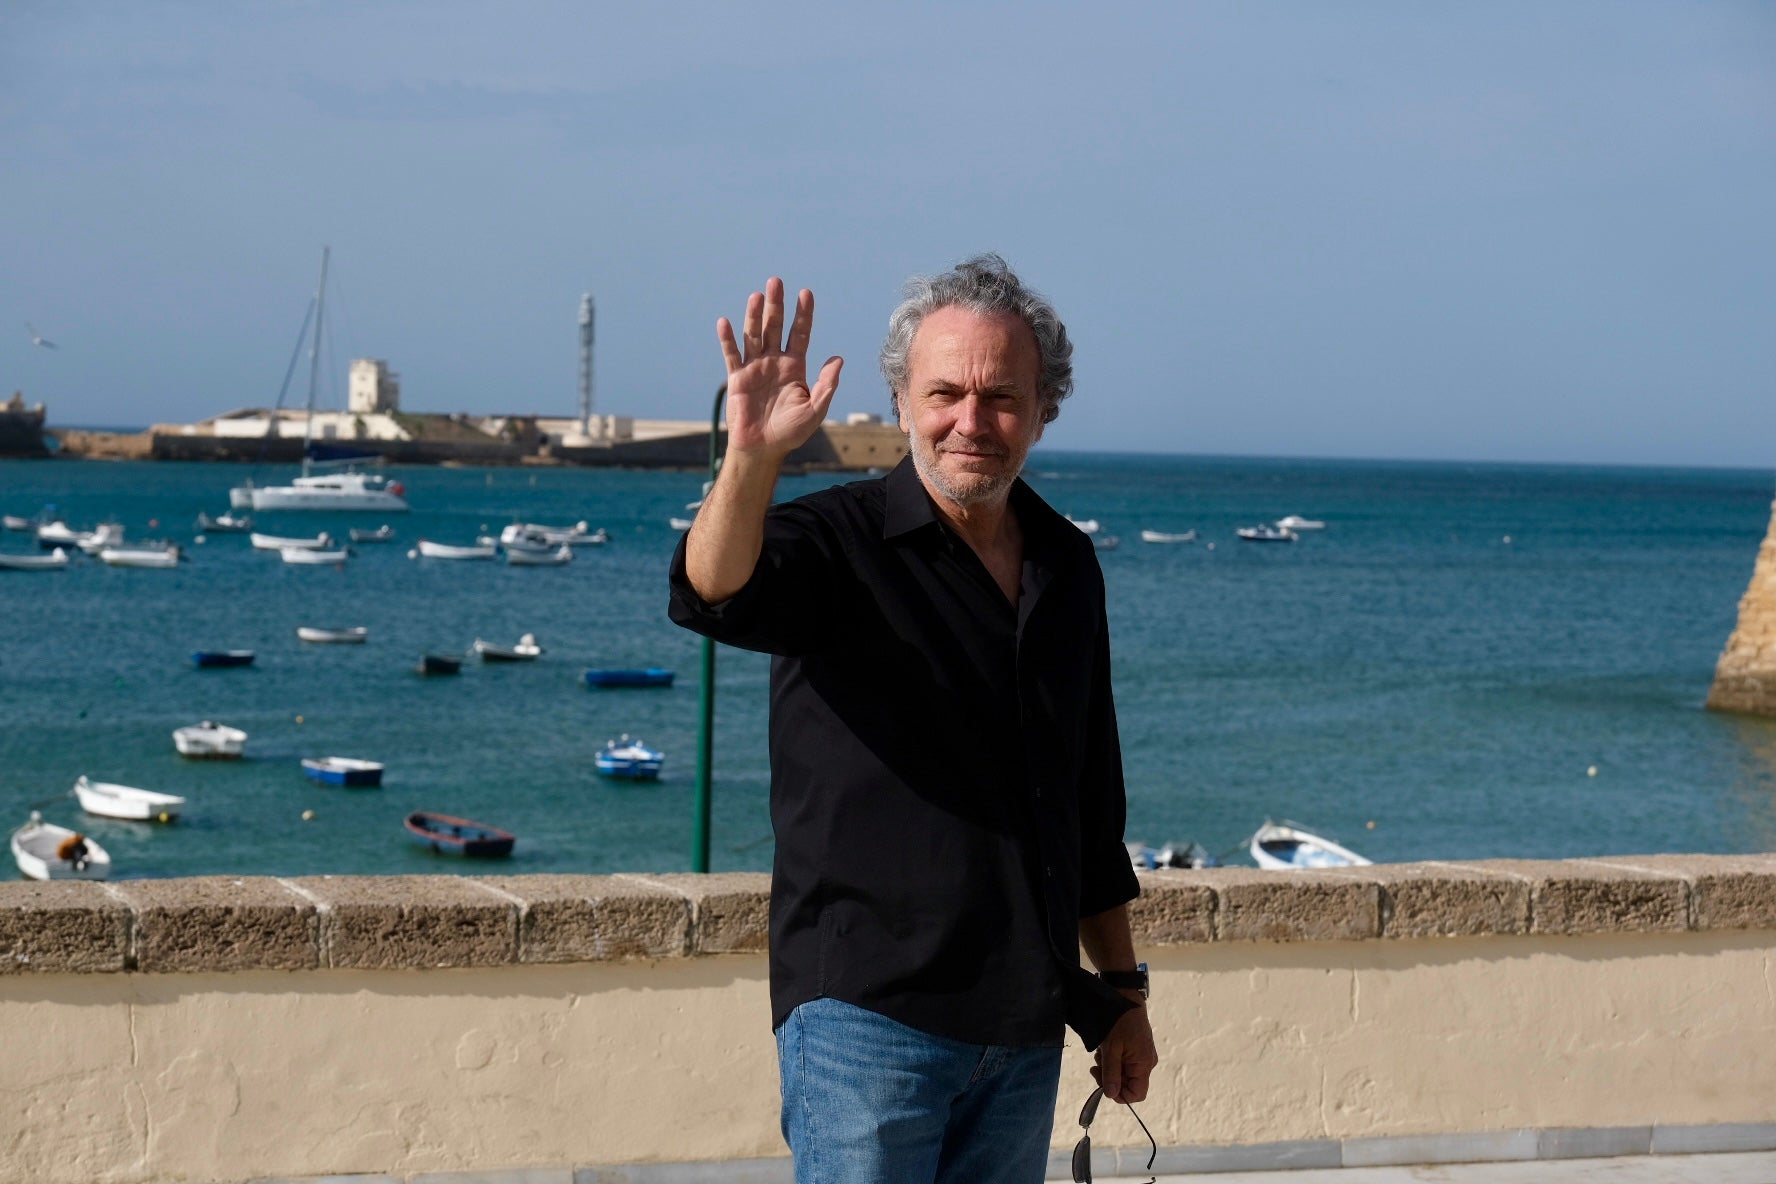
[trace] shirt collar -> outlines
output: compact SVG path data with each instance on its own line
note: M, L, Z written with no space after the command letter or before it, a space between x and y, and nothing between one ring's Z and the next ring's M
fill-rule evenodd
M938 522L938 517L909 453L884 479L886 493L883 538L890 539ZM1047 561L1054 552L1056 524L1065 521L1020 477L1015 481L1009 497L1011 506L1025 534L1026 554L1039 554Z

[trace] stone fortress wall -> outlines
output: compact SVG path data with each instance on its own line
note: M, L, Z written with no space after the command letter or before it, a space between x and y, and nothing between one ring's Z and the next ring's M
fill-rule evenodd
M0 886L0 1180L46 1184L319 1179L358 1172L369 1182L588 1184L786 1181L766 983L767 877L727 875L213 878ZM1150 1007L1164 1062L1142 1114L1161 1145L1159 1172L1773 1149L1776 1140L1776 856L1653 856L1538 862L1419 863L1303 873L1229 869L1145 872L1132 926L1156 984ZM1092 1133L1100 1176L1137 1170L1148 1149L1129 1118L1107 1107ZM1077 1108L1090 1087L1085 1054L1069 1040L1050 1177L1064 1178Z
M1719 660L1707 704L1712 709L1776 717L1776 503L1773 503L1771 525L1758 553L1750 583L1740 603L1737 624Z

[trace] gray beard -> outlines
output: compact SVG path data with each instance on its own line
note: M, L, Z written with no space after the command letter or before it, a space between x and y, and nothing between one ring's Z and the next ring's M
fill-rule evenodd
M991 477L976 477L966 489L956 487L938 464L935 448L924 444L908 435L908 446L917 472L927 487L958 506L973 506L1003 500L1019 475L1015 471Z

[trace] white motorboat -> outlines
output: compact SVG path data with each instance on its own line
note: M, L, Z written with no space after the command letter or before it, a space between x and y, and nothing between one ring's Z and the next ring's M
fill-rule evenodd
M345 628L327 628L303 626L296 629L299 640L320 644L362 644L367 641L368 629L364 626Z
M1194 542L1197 537L1197 533L1194 529L1180 533L1171 533L1145 529L1139 533L1143 543L1158 544L1181 544Z
M75 783L74 793L85 812L98 816L128 820L169 822L177 817L186 803L184 797L117 784L92 781L82 774Z
M1298 537L1293 530L1267 525L1259 525L1254 527L1236 528L1236 534L1241 540L1257 542L1295 542Z
M6 530L19 531L26 531L33 530L38 524L36 519L11 515L3 515L0 519Z
M512 538L530 538L553 547L565 544L570 546L601 545L609 541L609 533L603 528L591 529L587 521L582 520L571 527L561 528L530 523L510 524L501 531L500 542L509 544Z
M204 721L199 724L180 728L172 733L176 750L180 755L195 759L239 759L243 754L248 735L245 731L211 721Z
M76 545L87 555L98 555L107 548L122 548L124 541L124 532L122 527L114 523L102 524L91 532L87 532L77 536Z
M201 511L196 521L196 527L200 532L217 533L244 533L251 530L253 520L247 515L236 516L228 512L214 518Z
M81 539L88 536L67 526L65 522L58 519L38 525L35 532L39 546L46 551L59 547L70 549L78 546Z
M1275 525L1281 529L1298 531L1305 530L1320 530L1325 528L1326 524L1323 520L1313 520L1294 515L1290 515L1276 521Z
M525 524L510 524L503 528L496 540L483 535L477 540L483 543L496 542L509 551L522 550L537 553L551 552L558 544L548 541L545 528Z
M558 566L570 562L574 556L572 550L566 543L549 550L539 552L526 549L513 549L508 547L505 552L506 562L513 566Z
M473 650L485 662L520 662L533 661L542 654L543 650L537 642L534 634L526 633L515 646L504 647L478 639L473 643Z
M1119 537L1114 535L1093 535L1091 541L1095 549L1104 551L1117 549L1121 543Z
M283 563L297 565L329 565L342 563L350 558L352 552L347 548L321 550L304 547L287 547L279 550Z
M98 558L107 565L121 567L146 568L172 568L178 565L181 555L179 548L175 545L136 544L127 546L108 546L98 552Z
M63 570L70 564L69 556L64 548L58 547L48 555L24 554L8 554L0 553L0 570L41 571Z
M330 535L324 532L312 538L274 536L255 532L250 534L250 543L254 549L277 551L292 549L326 550L333 547L334 541Z
M688 531L694 523L694 519L683 518L674 516L669 518L669 526L675 531L681 532Z
M1083 532L1089 534L1096 534L1100 529L1100 523L1095 519L1078 520L1067 514L1067 521Z
M12 833L11 849L20 871L29 878L40 880L105 880L111 869L111 857L97 841L78 832L43 821L38 811L31 811L29 822Z
M482 543L466 546L443 544L421 539L416 544L417 557L452 560L474 560L491 559L495 557L496 547L489 543Z
M1258 867L1273 870L1323 868L1371 865L1372 861L1325 837L1313 833L1291 822L1278 823L1267 820L1249 840L1249 850Z

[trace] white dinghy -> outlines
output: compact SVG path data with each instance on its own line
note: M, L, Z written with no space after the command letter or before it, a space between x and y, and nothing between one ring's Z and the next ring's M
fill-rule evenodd
M474 545L466 546L443 544L421 539L417 541L417 556L425 558L453 560L482 560L495 558L495 545L478 543Z
M186 803L184 797L112 783L94 782L82 774L75 783L74 793L86 813L104 817L129 820L170 822L177 817Z
M1364 866L1373 862L1331 840L1288 822L1278 823L1267 820L1249 841L1249 851L1260 868L1278 870Z
M349 548L330 550L313 549L302 547L288 547L280 550L280 555L284 563L298 565L329 565L343 563L352 556Z
M200 724L179 728L172 733L176 750L180 755L194 759L240 759L249 735L245 731L211 721L204 721Z
M0 554L0 570L39 571L54 571L66 569L70 562L66 549L58 547L48 555L22 554L14 553Z
M98 551L98 558L108 566L140 568L173 568L177 566L181 557L179 548L175 545L136 544L125 546L108 546Z
M553 549L540 552L523 549L506 548L506 562L512 566L559 566L570 562L573 557L572 549L565 543Z
M332 548L334 540L325 532L311 538L274 536L253 532L249 536L252 547L259 550L282 551L288 549L322 550Z
M324 644L362 644L367 641L368 629L364 626L345 628L327 628L304 626L297 628L296 632L299 639L305 642Z
M12 833L11 849L20 871L29 878L40 880L105 880L111 869L111 857L96 841L78 832L43 821L38 811L31 811L29 822Z
M1147 529L1142 529L1139 534L1144 543L1155 544L1179 544L1195 542L1198 534L1194 529L1180 533L1171 533Z

